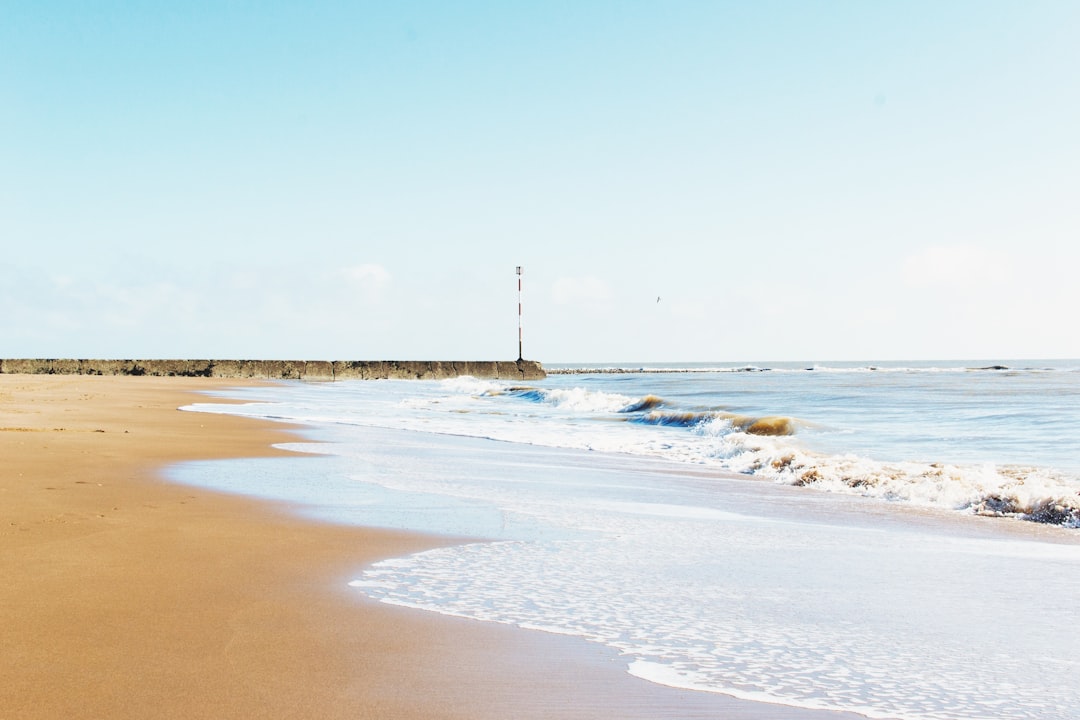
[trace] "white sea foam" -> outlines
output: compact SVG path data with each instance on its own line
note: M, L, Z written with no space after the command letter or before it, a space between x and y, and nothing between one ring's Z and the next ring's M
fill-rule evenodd
M634 673L658 682L794 706L856 711L872 717L948 720L983 718L1068 720L1077 716L1080 632L1080 548L1064 528L1042 528L1056 543L993 534L994 520L970 531L942 520L913 523L879 499L954 507L988 494L1012 492L1029 500L1073 488L1070 475L1041 466L1019 478L1003 463L873 461L869 452L827 452L820 440L859 441L858 428L818 409L841 405L877 422L889 405L903 409L882 434L920 422L947 436L950 408L909 406L926 394L925 378L947 392L955 375L920 373L917 388L904 373L862 395L854 373L711 375L724 378L719 389L694 377L665 376L659 385L616 377L554 379L524 389L487 381L351 383L244 390L260 402L200 409L296 420L321 418L320 445L293 445L330 454L301 480L291 465L273 486L281 493L311 492L311 502L337 519L496 539L380 562L358 579L355 588L384 602L587 638L623 652ZM1071 432L1069 383L1059 383L1048 393L1043 381L972 372L976 390L994 389L1002 398L1005 430L1036 446L1043 438L1009 413L1056 417L1052 447ZM799 421L794 436L753 436L736 428L735 417L759 418L778 411ZM635 416L654 412L690 413L699 421L675 426L634 422ZM841 495L785 486L812 471ZM1038 397L1034 411L1016 397L1017 382ZM721 468L778 481L724 477ZM209 482L222 482L238 472L206 472ZM265 488L276 465L268 464L257 479ZM932 438L912 446L933 453L938 446ZM876 384L880 376L865 370L858 376ZM978 406L963 418L991 415ZM985 443L968 455L990 454Z
M631 397L614 393L593 391L577 387L551 389L527 388L515 388L506 392L560 409L583 413L606 412L616 412L633 401Z
M1046 464L953 461L936 455L930 442L904 451L927 453L922 459L881 460L860 452L829 453L809 446L822 439L855 441L865 431L833 428L807 417L770 418L736 411L717 402L701 405L657 394L630 395L608 389L601 381L590 388L574 381L564 386L516 386L506 382L467 377L431 383L412 383L417 392L398 393L400 382L374 383L380 392L366 394L362 409L343 407L336 414L313 398L274 408L271 413L257 403L231 410L289 421L332 422L469 435L519 443L657 457L829 491L984 515L1006 516L1080 528L1080 478ZM909 426L938 422L942 428L926 427L927 435L966 432L979 418L949 424L934 417L942 411L932 408L893 419L882 430L910 435ZM1028 424L1010 419L1007 407L992 406L978 412L1008 426L991 429L1013 447L1039 438L1039 416ZM946 377L941 385L996 377L1000 372L936 367L893 367L880 370L914 377ZM830 368L828 377L848 378L871 372L868 367ZM1019 378L1024 383L1043 374L1077 377L1070 370L1034 370ZM776 437L750 433L757 421L765 422L765 432L778 428L796 434ZM1075 444L1069 422L1080 432L1080 421L1075 412L1057 431ZM805 386L800 381L787 390L789 401L799 399L795 392ZM1052 405L1039 412L1056 422ZM1065 386L1080 399L1075 379ZM887 452L893 439L883 436ZM895 394L893 381L884 388ZM655 432L635 425L656 426ZM985 453L999 454L992 446ZM960 449L969 455L979 450Z
M775 439L755 437L732 431L727 432L718 433L720 444L716 455L723 466L732 471L769 478L781 482L835 492L845 493L992 516L1009 516L1071 527L1080 527L1080 497L1075 479L1053 469L1034 467L1003 467L988 463L970 465L914 462L881 462L851 454L833 456L810 452L794 444Z
M639 500L597 502L577 493L556 503L542 487L522 495L519 478L512 492L495 491L489 477L468 488L453 481L454 490L497 502L509 513L543 513L546 522L589 534L568 540L483 543L433 550L413 556L408 564L375 564L358 586L383 601L484 620L575 635L608 645L622 652L640 675L669 684L807 708L853 710L873 717L949 719L1069 717L1068 674L1080 668L1067 649L1048 647L1077 632L1056 623L1072 617L1061 603L1075 583L1069 569L1080 567L1080 547L1040 546L815 523L752 513L747 506L764 499L718 493L713 501L735 511L703 506L700 486L680 504L670 501L670 488L649 487L647 476L635 475L619 484ZM613 491L602 466L559 467L558 477L574 476L574 486L608 494ZM996 712L985 689L1014 683L1009 707ZM1042 661L1037 672L1029 663L1033 656L1055 655L1061 664L1051 671ZM1030 583L1039 583L1049 577L1036 598L1029 595ZM657 491L669 501L646 502Z
M766 437L746 432L758 418L737 415L723 408L669 409L665 399L650 395L635 399L577 387L545 391L544 397L568 395L575 399L565 407L612 414L639 408L634 421L660 426L688 427L692 433L682 437L608 433L603 443L589 443L590 448L625 453L662 456L693 464L714 464L723 469L820 489L987 515L1009 516L1073 527L1080 527L1080 484L1076 476L1047 466L982 462L940 462L933 459L885 462L855 453L830 454L809 449L802 438ZM956 368L924 367L894 367L881 370L896 373L958 373ZM791 430L813 427L815 423L799 418L781 418ZM829 368L830 372L849 374L875 371L879 368ZM580 431L577 443L549 436L548 442L567 447L582 446ZM965 369L959 372L988 374L997 370ZM924 422L925 416L908 422ZM1031 373L1061 372L1036 370Z

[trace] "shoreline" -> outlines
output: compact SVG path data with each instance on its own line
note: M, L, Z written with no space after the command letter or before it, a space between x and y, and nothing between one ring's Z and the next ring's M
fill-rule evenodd
M323 523L290 514L289 506L167 482L163 469L187 460L294 455L270 445L295 439L288 426L226 415L177 412L201 391L237 387L245 381L204 378L0 375L0 451L5 459L0 484L0 569L7 581L0 589L0 603L5 608L4 653L0 662L0 707L4 718L104 717L487 718L857 718L851 714L809 711L663 687L632 677L615 653L583 641L376 603L346 585L369 563L451 543L455 539Z

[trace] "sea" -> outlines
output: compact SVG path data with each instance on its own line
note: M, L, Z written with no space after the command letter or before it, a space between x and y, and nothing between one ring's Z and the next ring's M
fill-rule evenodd
M1080 361L985 361L551 365L547 379L529 382L479 379L286 382L215 393L183 410L240 415L300 424L297 440L283 445L305 456L187 463L171 470L175 481L289 502L300 513L326 521L420 531L459 538L455 544L357 569L352 592L394 605L583 638L615 649L635 676L660 684L769 703L905 720L1080 719Z

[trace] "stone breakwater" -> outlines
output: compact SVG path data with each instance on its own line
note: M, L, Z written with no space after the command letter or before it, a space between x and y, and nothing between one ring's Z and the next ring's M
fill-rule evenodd
M301 361L279 360L169 360L159 359L137 360L71 359L0 359L0 374L57 374L255 378L328 381L350 379L438 379L467 376L492 379L533 380L544 378L547 374L539 362L528 360L506 361Z

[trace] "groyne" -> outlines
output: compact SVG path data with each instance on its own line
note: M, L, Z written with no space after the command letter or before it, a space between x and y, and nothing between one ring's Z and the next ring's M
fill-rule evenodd
M57 374L250 378L329 381L349 379L440 379L465 376L493 379L524 380L542 379L547 375L540 362L528 360L504 361L316 361L294 360L177 360L155 359L132 360L82 359L0 359L0 374Z

